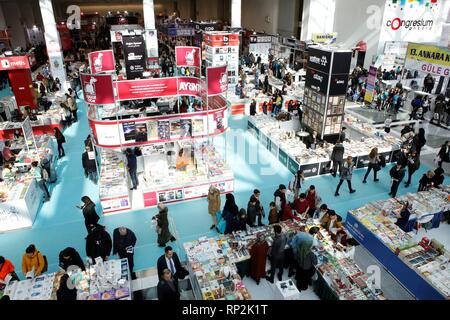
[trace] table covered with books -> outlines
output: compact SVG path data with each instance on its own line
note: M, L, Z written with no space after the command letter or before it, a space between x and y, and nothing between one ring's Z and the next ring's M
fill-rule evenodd
M262 226L243 231L239 231L229 235L221 235L217 238L204 238L184 244L191 276L192 286L197 299L212 300L220 299L235 300L251 299L251 294L245 286L241 278L248 273L241 273L238 267L246 266L245 270L249 267L250 253L250 247L260 239L264 239L270 246L273 241L274 234L272 226ZM372 288L369 277L361 270L351 258L352 248L344 246L332 240L332 236L322 228L318 235L314 251L318 258L317 270L320 276L314 285L315 290L322 299L340 299L344 300L365 299L384 299L380 290ZM319 226L318 221L309 220L305 221L285 221L280 223L283 232L288 238L292 238L297 232L305 231L314 226Z
M30 228L34 222L43 198L43 192L39 187L29 171L32 162L37 161L40 163L43 159L47 159L52 167L56 165L56 160L54 156L56 148L56 143L51 136L44 135L35 137L36 141L37 149L29 149L23 148L16 156L16 160L12 168L3 168L3 180L0 184L0 232L26 228Z
M433 216L430 222L432 228L434 222L437 226L443 212L450 210L450 186L444 186L443 188L406 195L395 199L370 203L363 207L349 212L346 223L346 228L358 242L374 256L416 299L431 300L450 299L450 253L437 240L424 238L418 243L414 241L412 236L399 228L395 223L396 219L393 213L398 212L401 202L409 201L411 214L418 216L411 219L413 221L426 216Z
M82 271L78 268L67 272L74 286L77 290L77 300L132 300L131 281L127 259L121 260L110 260L99 264L88 266L87 271ZM13 300L56 300L61 277L64 275L64 271L44 274L34 278L21 281L12 281L0 292L0 296L7 295Z

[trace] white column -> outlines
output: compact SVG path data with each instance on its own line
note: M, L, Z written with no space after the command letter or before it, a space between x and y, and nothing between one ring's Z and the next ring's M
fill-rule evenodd
M241 28L241 8L242 8L241 4L241 0L232 0L231 11L231 27L234 28Z
M64 66L63 53L61 48L61 44L59 34L56 27L56 23L55 19L51 0L39 0L39 4L41 12L45 33L45 39L47 48L47 52L49 57L50 69L53 78L59 78L62 86L62 90L66 90L67 86L66 81L66 74Z
M156 29L155 26L155 19L154 4L154 0L143 0L143 5L144 21L145 29L148 30L152 30Z

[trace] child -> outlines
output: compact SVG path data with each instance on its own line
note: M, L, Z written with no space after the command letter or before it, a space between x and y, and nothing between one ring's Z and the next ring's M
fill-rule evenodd
M270 205L270 210L268 218L269 220L269 224L276 224L278 221L278 212L276 207L275 202L271 202Z

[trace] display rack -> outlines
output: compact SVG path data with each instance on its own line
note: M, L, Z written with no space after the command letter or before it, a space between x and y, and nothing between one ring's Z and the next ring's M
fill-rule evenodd
M404 287L418 300L441 300L450 298L450 269L448 263L450 259L450 253L443 246L435 245L424 240L417 244L410 234L406 233L394 224L396 211L398 214L402 202L411 201L413 218L409 221L413 225L420 217L433 216L430 222L433 227L439 227L442 216L442 212L450 210L450 186L403 196L396 199L371 203L361 208L350 211L347 216L346 227L356 240L376 258L397 280Z
M351 59L351 51L343 50L321 46L310 46L306 76L304 103L304 124L312 131L316 131L322 139L336 135L340 133L344 116L344 112Z
M77 300L132 300L131 277L127 259L111 260L103 262L101 261L95 265L87 266L87 271L82 271L78 268L68 273L77 291ZM11 300L57 300L57 292L61 278L64 274L64 272L59 271L55 273L44 274L34 278L21 281L11 281L0 294L9 296Z

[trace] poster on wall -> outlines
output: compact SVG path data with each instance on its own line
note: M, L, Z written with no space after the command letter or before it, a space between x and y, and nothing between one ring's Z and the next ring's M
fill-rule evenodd
M377 76L377 69L375 66L371 66L369 70L369 75L367 80L365 98L364 96L364 101L369 102L367 103L372 103L374 94L375 87Z
M157 58L158 56L158 44L157 31L155 30L146 30L145 33L146 46L147 54L147 58Z
M180 119L175 119L170 121L170 138L172 139L181 137L181 123Z
M159 136L158 131L158 121L156 120L149 120L151 121L147 121L148 140L149 141L158 140Z
M225 64L224 66L207 68L207 78L208 94L209 96L214 95L219 95L225 93L228 89L228 82L227 67Z
M123 131L124 133L125 141L134 141L136 137L136 126L135 122L126 122L122 124Z
M206 134L205 129L204 119L202 118L193 118L192 121L192 135L195 136L204 135Z
M96 105L115 104L112 75L99 75L85 74L81 74L81 82L85 101L89 104Z
M191 119L181 119L180 122L180 129L181 127L180 134L181 138L191 137L192 135L192 123Z
M141 34L140 36L122 36L123 51L125 59L125 62L127 79L130 80L138 78L142 78L143 73L146 69L146 48L144 38Z
M444 0L387 0L385 5L380 37L383 41L403 41L425 43L438 43L442 33L442 29L448 15L448 8ZM447 9L446 13L444 9Z
M176 65L179 67L193 67L200 68L201 66L201 51L199 47L185 47L181 46L179 47L175 47Z
M135 141L138 142L146 142L148 137L147 127L146 123L137 123L135 127L136 127L136 132Z
M88 56L89 63L91 70L92 73L95 74L105 72L115 72L115 66L114 55L113 50L104 50L102 51L98 51L89 53Z
M450 50L447 48L429 45L425 45L413 43L409 43L407 50L406 60L405 64L405 68L412 70L417 70L425 73L429 73L433 75L440 76L448 77L450 74Z
M22 125L22 129L24 136L25 141L27 148L32 147L34 147L36 150L36 145L32 128L31 122L28 116L23 122Z
M158 121L158 136L160 140L169 140L170 138L170 122L166 120L162 120L164 121Z

